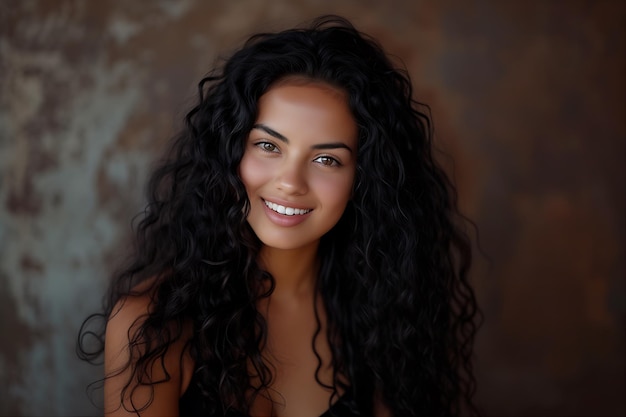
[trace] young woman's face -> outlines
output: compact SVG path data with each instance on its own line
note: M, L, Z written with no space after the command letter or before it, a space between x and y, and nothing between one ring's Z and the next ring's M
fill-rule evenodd
M295 249L318 243L320 238L336 224L342 215L351 195L355 172L357 153L357 126L349 109L345 94L339 90L322 83L296 84L287 82L270 88L259 100L257 120L247 139L246 147L239 169L239 174L245 186L251 207L247 221L264 245L280 249Z

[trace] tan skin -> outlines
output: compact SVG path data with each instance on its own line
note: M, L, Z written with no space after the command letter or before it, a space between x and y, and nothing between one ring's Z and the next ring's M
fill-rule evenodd
M310 416L318 416L328 409L331 391L318 384L314 377L318 362L311 345L317 325L314 313L314 285L315 275L303 267L303 263L293 262L296 258L278 257L268 251L263 254L267 258L286 260L286 262L266 264L266 268L272 273L278 284L271 298L259 305L259 310L265 317L268 323L268 342L264 352L268 360L275 368L274 380L271 388L266 395L257 397L250 412L254 416L291 416L295 415ZM322 382L332 386L333 375L330 350L323 326L322 331L316 340L316 349L322 360L323 367L318 375ZM281 288L278 287L279 277L294 277L293 271L299 270L301 280L283 280ZM318 298L318 313L324 326L326 321L321 299ZM309 259L315 259L315 252L310 252ZM281 267L287 274L279 275ZM301 260L304 254L300 252L297 257Z
M274 276L275 289L271 296L258 304L257 309L265 317L268 328L268 341L262 353L274 370L272 386L256 398L250 410L252 416L290 416L317 417L328 409L332 391L319 384L314 377L318 362L311 344L317 327L314 305L318 267L317 250L320 238L337 223L350 198L356 166L357 128L343 92L326 84L300 78L290 78L275 85L259 100L259 113L255 126L249 135L239 171L251 204L248 222L263 244L258 260L260 265ZM188 387L194 367L193 360L182 350L191 333L190 326L183 333L184 337L174 342L165 356L165 365L171 377L169 381L153 385L154 395L151 403L141 416L178 416L178 400ZM122 367L128 359L128 329L136 319L147 312L150 306L149 296L127 300L110 319L106 332L105 373L109 374ZM333 385L332 355L325 331L327 321L321 297L317 297L317 313L322 326L314 346L323 363L317 377L325 384ZM128 381L130 370L105 381L105 416L136 416L120 407L120 390ZM134 394L133 401L139 407L149 402L150 388L143 388ZM268 202L296 209L291 215L277 213L266 206ZM375 414L379 416L389 415L388 410L380 401L376 401ZM151 378L156 381L164 376L163 369L155 365Z

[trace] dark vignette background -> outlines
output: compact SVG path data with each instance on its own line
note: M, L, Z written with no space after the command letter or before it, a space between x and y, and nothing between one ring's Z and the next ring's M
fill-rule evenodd
M86 398L84 385L98 377L100 370L76 361L73 340L81 320L99 306L105 284L128 243L130 218L142 208L145 175L193 100L196 82L211 68L218 54L226 55L253 31L285 29L322 13L338 13L350 18L360 29L377 37L390 52L404 59L416 87L416 98L431 105L439 144L452 156L463 210L478 223L483 248L493 261L478 258L472 276L487 319L477 344L478 398L487 416L624 416L625 256L626 6L622 0L410 1L305 0L117 1L0 1L0 415L44 416L99 415Z

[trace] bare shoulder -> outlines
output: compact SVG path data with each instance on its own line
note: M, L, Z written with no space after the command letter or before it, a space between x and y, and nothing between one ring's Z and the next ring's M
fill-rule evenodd
M151 310L153 301L149 294L125 297L115 305L109 318L106 329L104 363L105 373L104 394L105 416L136 416L134 409L141 410L141 416L178 416L178 399L189 383L193 369L193 362L186 348L187 343L192 333L191 325L184 325L181 337L169 344L167 350L159 356L153 356L147 362L143 362L150 337L139 333L141 327Z

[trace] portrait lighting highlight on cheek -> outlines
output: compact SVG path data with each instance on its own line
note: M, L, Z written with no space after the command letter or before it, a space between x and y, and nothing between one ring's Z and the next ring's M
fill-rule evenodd
M294 249L317 244L322 236L334 227L341 217L351 196L356 166L357 127L343 92L331 86L312 81L308 83L281 83L271 88L259 99L257 120L247 139L245 150L239 169L241 179L245 186L250 203L248 222L255 233L264 245L279 249Z

